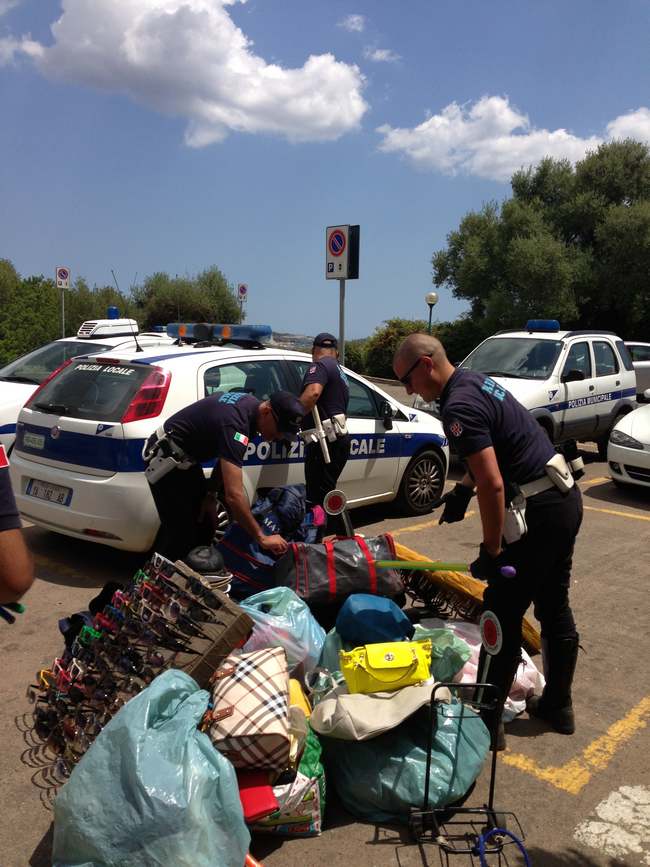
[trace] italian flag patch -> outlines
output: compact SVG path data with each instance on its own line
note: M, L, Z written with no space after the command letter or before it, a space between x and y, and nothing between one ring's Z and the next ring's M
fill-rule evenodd
M249 438L243 434L237 431L234 435L234 440L246 446L249 442Z

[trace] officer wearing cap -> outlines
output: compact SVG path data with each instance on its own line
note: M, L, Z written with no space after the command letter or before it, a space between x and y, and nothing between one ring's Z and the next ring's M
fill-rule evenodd
M346 416L349 399L348 381L338 362L338 341L331 333L321 333L315 337L312 349L312 362L303 379L300 400L306 416L304 421L306 494L308 503L312 505L322 505L326 495L335 488L348 459L350 447ZM323 447L315 435L316 421L312 412L315 406L326 436L326 445L330 460L326 463Z
M184 408L170 417L145 445L143 455L146 465L145 472L161 522L154 549L171 560L181 559L194 547L202 543L200 522L214 501L211 492L223 488L225 503L230 514L265 551L281 556L287 549L287 542L279 535L265 536L252 514L244 488L242 468L248 444L259 432L265 441L295 439L300 429L304 409L298 399L288 392L278 392L262 403L252 395L242 392L217 392ZM205 478L201 464L217 459L209 483Z
M428 334L412 334L399 346L393 361L394 372L409 394L418 393L428 402L439 398L444 431L468 470L460 483L440 500L446 506L439 523L462 521L476 486L483 533L479 556L471 566L473 576L487 581L483 599L483 608L494 612L501 623L503 638L501 651L491 658L487 680L499 688L502 698L498 719L520 661L523 616L532 601L540 624L546 685L542 696L528 700L528 713L546 720L558 732L571 735L575 728L571 692L578 651L578 635L568 598L574 545L582 520L582 497L563 455L557 454L550 440L528 411L507 391L488 375L452 367L440 342ZM498 727L496 747L501 749L506 745L502 725ZM508 578L504 566L514 566L517 575ZM485 721L491 726L495 717L484 713ZM485 654L483 650L478 672L483 672Z

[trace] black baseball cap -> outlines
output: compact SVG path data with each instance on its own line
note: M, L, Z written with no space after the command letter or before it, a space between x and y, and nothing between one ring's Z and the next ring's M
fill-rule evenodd
M295 437L299 432L301 427L303 416L305 411L303 405L294 394L286 391L282 391L272 394L269 399L272 411L274 417L280 434L289 438Z
M314 347L330 348L337 349L338 347L338 342L336 337L329 333L319 333L314 339L313 344Z

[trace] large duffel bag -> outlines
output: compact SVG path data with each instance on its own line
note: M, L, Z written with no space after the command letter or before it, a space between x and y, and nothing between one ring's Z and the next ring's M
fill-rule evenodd
M365 538L359 535L352 537L339 537L316 544L294 543L289 546L289 550L278 562L275 569L275 577L278 584L289 587L311 606L340 605L352 593L367 593L390 597L398 597L405 591L399 573L392 569L376 568L375 561L396 559L393 539L390 533L371 538Z

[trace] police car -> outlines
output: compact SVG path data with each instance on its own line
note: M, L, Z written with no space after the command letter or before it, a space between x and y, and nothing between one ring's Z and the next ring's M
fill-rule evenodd
M114 349L133 349L137 342L143 349L153 345L164 344L171 345L174 341L165 334L139 334L137 323L132 319L112 318L83 322L75 337L56 340L18 358L0 369L0 441L9 451L14 442L17 418L21 408L39 385L61 365L72 357Z
M637 402L642 403L650 401L650 397L646 393L650 387L650 343L626 341L625 344L631 356L636 375L637 395Z
M524 330L503 331L486 339L464 359L459 367L488 374L498 383L509 390L533 415L555 443L568 439L597 442L604 458L610 431L625 414L636 408L636 376L630 355L623 341L613 332L588 330L562 331L557 320L529 320Z
M246 391L263 400L278 389L299 393L302 378L311 361L310 355L264 346L258 341L272 332L267 326L190 326L179 331L201 337L209 330L209 339L189 345L176 345L143 352L112 350L69 361L33 395L20 413L11 470L18 508L26 519L46 529L132 551L145 551L152 545L158 526L158 516L143 473L142 447L146 439L171 415L188 404L215 392ZM352 507L397 499L406 513L425 514L442 492L448 465L448 446L439 420L406 406L346 368L350 392L348 427L351 437L350 458L339 482ZM301 440L290 445L264 442L259 437L249 443L244 466L244 483L251 502L256 490L304 481L304 445Z
M619 486L638 485L650 488L650 405L645 405L628 414L617 423L610 435L607 453L608 465L612 480ZM647 401L650 401L650 388L647 388L644 395Z

